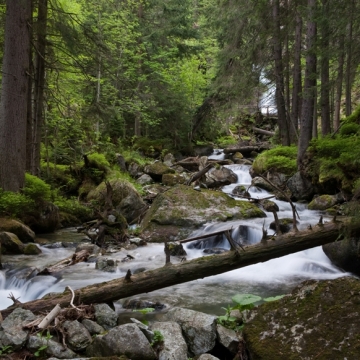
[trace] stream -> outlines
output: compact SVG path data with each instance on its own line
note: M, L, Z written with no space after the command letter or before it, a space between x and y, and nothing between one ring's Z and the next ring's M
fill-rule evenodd
M223 308L231 303L231 297L240 293L249 293L265 297L280 295L289 292L302 281L309 279L332 279L344 276L352 276L331 264L321 247L311 249L218 275L181 284L133 297L144 300L163 303L168 307L179 306L216 315L224 314ZM8 297L11 293L22 302L40 298L50 292L62 292L66 286L76 289L89 285L125 276L129 268L133 273L141 269L155 269L166 264L163 244L152 244L132 250L125 250L106 256L119 261L116 272L112 273L104 272L95 269L95 263L79 263L62 272L60 277L48 276L33 276L35 267L41 269L73 254L74 250L70 245L75 242L84 241L86 236L77 233L75 228L61 230L53 234L40 236L60 246L52 248L41 246L42 254L34 256L2 256L2 263L12 265L0 272L0 311L13 303ZM233 226L232 237L247 245L260 242L262 234L262 227L268 228L274 217L268 212L266 218L234 221L223 223L211 223L192 233L191 237L224 229ZM229 249L229 245L225 237L223 239L215 238L207 241L197 248L190 243L184 245L188 260L206 255L203 249L215 247ZM306 205L297 203L296 207L300 217L298 226L300 230L318 222L321 212L308 210ZM238 175L238 183L223 187L223 192L230 194L235 186L242 185L249 186L251 182L248 165L226 165ZM279 207L278 218L292 218L291 204L272 199ZM248 190L252 198L262 198L270 195L267 191L252 187ZM125 312L122 308L123 299L115 303L118 312ZM130 262L120 262L129 254L135 258ZM172 263L181 261L172 257ZM237 201L247 201L236 197ZM324 217L325 222L331 220Z

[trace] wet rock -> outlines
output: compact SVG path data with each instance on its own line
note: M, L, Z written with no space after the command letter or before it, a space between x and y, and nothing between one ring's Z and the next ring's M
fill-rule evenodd
M197 359L200 360L220 360L220 359L210 354L203 354Z
M169 186L173 186L177 184L183 184L186 182L187 178L181 174L164 174L161 181L164 185Z
M193 150L194 156L208 156L212 154L214 150L214 149L212 145L197 145L193 147Z
M187 351L187 345L182 335L182 330L179 324L175 322L157 322L152 325L151 328L152 331L159 331L162 335L164 339L158 355L158 360L188 360Z
M36 317L31 311L22 309L23 308L16 308L0 325L0 347L10 346L13 351L21 349L25 344L28 338L29 330L23 330L24 326L36 319Z
M95 264L95 269L96 269L107 272L116 272L117 268L117 261L116 261L112 259L102 257L98 257Z
M286 233L292 230L293 219L289 218L281 218L283 219L279 219L279 223L281 232L285 234ZM276 229L276 225L274 220L273 222L271 222L269 226L270 228L271 229L275 231ZM296 221L297 224L300 222Z
M5 254L9 254L13 255L24 254L25 246L14 233L6 232L0 232L1 253Z
M234 355L238 352L239 341L239 337L235 331L224 327L224 326L217 324L216 330L217 332L217 336L218 342L226 348Z
M344 200L341 194L336 194L338 195L321 195L316 197L309 203L308 208L308 209L313 210L325 210L332 207L337 204L344 202Z
M81 323L87 329L91 336L92 335L96 335L101 334L105 332L105 329L97 323L96 322L89 319L83 319Z
M152 308L156 310L161 310L165 308L165 305L159 302L154 302L146 300L138 299L129 299L125 300L122 306L126 309L137 309Z
M77 354L71 350L65 347L61 344L51 339L47 339L46 336L33 336L33 335L29 337L27 345L27 349L33 352L39 351L40 348L43 348L39 355L40 358L45 355L52 356L58 359L70 359L77 358Z
M237 175L231 170L223 166L219 167L221 168L213 168L204 176L206 177L205 186L208 188L216 188L231 184L237 182Z
M154 338L154 332L149 329L149 326L146 325L140 321L134 318L130 318L131 321L135 324L136 324L146 337L150 343L152 343Z
M25 225L21 222L13 219L7 218L0 218L0 232L9 232L15 234L19 238L21 242L25 243L30 242L34 242L35 238L35 233L29 227Z
M313 280L305 281L294 290L292 294L276 301L263 304L251 311L243 331L244 337L251 359L278 360L281 353L281 359L317 359L321 360L334 359L357 359L360 352L360 343L358 337L360 330L360 282L358 278L344 277L333 280L325 280L317 281Z
M270 212L275 212L279 211L279 209L278 205L274 202L270 200L264 199L266 200L261 201L261 205L262 205L265 211Z
M291 192L291 198L297 201L301 200L305 200L307 201L311 200L316 190L314 186L311 182L311 181L301 175L300 172L298 172L289 179L288 180L286 184L289 189Z
M157 182L161 182L164 174L171 174L176 172L172 169L161 162L159 162L159 161L152 164L146 165L144 168L144 172L149 175L150 175L153 180Z
M100 252L100 247L94 244L93 244L86 242L87 243L82 243L77 245L76 248L75 252L79 252L83 250L86 250L89 254L94 255L98 255Z
M156 358L155 354L149 342L145 336L141 331L136 324L124 324L111 329L106 335L95 337L93 343L85 350L88 357L97 357L116 356L125 355L133 360L155 360Z
M192 355L199 355L210 351L215 346L216 334L216 317L214 316L187 309L184 309L175 307L168 312L166 317L170 321L177 322L181 327L188 345L189 350Z
M249 198L250 196L249 192L248 192L246 187L242 185L238 185L232 190L232 194L236 196L242 197L246 197Z
M154 183L154 181L151 176L147 174L144 174L140 176L136 181L138 183L143 186L146 185Z
M106 304L96 304L95 306L94 304L95 312L95 316L96 322L107 330L111 329L117 325L117 316L115 312Z
M72 350L77 352L80 351L85 350L88 345L92 342L92 338L89 332L84 325L83 325L76 320L74 321L65 321L63 324L63 328L66 332L66 340L67 344Z
M187 254L182 244L173 242L169 242L168 244L171 256L178 256L183 257L181 256L186 256Z
M252 185L270 192L272 192L274 191L274 187L269 184L266 180L260 177L256 177L252 179Z
M42 253L41 249L35 244L31 243L27 243L24 249L24 254L27 255L37 255Z
M130 238L129 240L131 244L135 244L137 246L143 246L147 245L146 241L144 239L137 237L135 238Z

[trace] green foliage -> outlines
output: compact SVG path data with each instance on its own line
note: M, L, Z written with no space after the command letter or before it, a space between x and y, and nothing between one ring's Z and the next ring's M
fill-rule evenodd
M262 152L255 160L253 164L253 168L255 172L261 174L267 171L272 170L276 171L281 172L288 175L293 175L297 170L297 165L296 161L297 155L297 148L294 146L279 146L272 149Z
M49 185L39 178L33 175L26 173L25 176L25 185L23 189L22 188L22 193L26 196L38 203L40 203L44 201L49 201L51 198L51 189L50 185Z
M25 195L21 193L16 193L12 192L4 191L0 188L0 214L6 215L19 218L23 214L25 208L27 211L35 208L35 202L31 199Z
M345 118L344 121L346 123L355 123L360 124L360 104L352 113L352 114Z
M163 334L159 331L158 330L154 330L154 335L153 340L150 345L153 347L156 346L160 345L164 342L164 338Z
M107 171L110 166L110 164L108 160L106 158L104 154L97 153L93 153L88 155L88 159L90 164L90 166L96 167L102 170Z
M239 309L240 311L252 309L254 307L254 303L255 303L261 300L261 297L256 295L250 294L238 294L232 297L232 301L236 304L237 304L235 308Z
M93 214L91 209L89 206L85 206L80 203L77 198L71 198L67 199L63 197L59 196L55 199L54 203L59 209L60 213L64 213L72 215L82 223L87 221L93 217Z
M140 309L132 310L135 312L139 312L143 314L147 314L152 312L156 309L152 308L144 308Z
M360 125L356 123L348 122L350 123L344 123L340 129L340 135L343 136L349 136L353 135L360 134Z
M238 142L237 141L234 137L230 136L221 136L223 137L219 137L215 142L220 146L218 147L223 148L229 145L234 145Z
M48 347L48 342L52 337L48 329L46 336L45 334L45 337L42 333L38 333L37 336L41 339L46 341L47 343L41 346L35 351L34 355L37 357L41 357L45 355L45 351Z
M276 301L279 300L285 296L286 295L279 295L277 296L265 298L263 298L263 301L268 302Z
M0 350L0 355L3 355L8 354L12 352L12 347L8 345L5 345L1 347Z

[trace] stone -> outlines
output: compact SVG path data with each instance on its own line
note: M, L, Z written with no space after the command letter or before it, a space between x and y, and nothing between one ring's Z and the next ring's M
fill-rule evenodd
M81 323L88 331L90 334L91 335L96 335L101 334L106 332L106 330L100 325L94 321L93 321L89 319L83 319Z
M24 249L24 254L27 255L37 255L42 253L41 249L35 244L33 243L27 243Z
M16 308L0 325L0 348L6 346L11 346L13 351L21 349L25 344L27 340L28 336L29 330L24 330L23 327L37 318L31 311L20 308Z
M239 340L237 333L234 330L226 328L223 326L219 324L218 323L216 328L217 334L217 336L218 342L226 348L234 355L238 352Z
M83 250L84 250L88 251L90 255L98 255L100 252L100 247L94 244L86 242L87 243L81 243L76 246L75 252L79 252Z
M34 242L35 238L35 233L29 227L25 225L21 222L10 218L0 218L0 232L9 232L14 234L24 243L30 242Z
M151 327L152 332L159 331L162 335L164 339L163 344L159 348L158 360L188 360L187 351L187 345L182 335L182 330L179 324L175 322L155 322Z
M187 178L186 178L181 174L164 174L163 176L162 174L162 179L161 181L164 185L169 186L173 186L177 184L183 184L186 182Z
M149 342L145 336L141 331L136 324L123 324L112 329L105 335L96 336L93 342L86 350L86 355L90 357L101 357L125 355L132 360L155 360L156 356Z
M117 261L115 261L115 260L103 257L99 257L96 259L95 268L96 269L103 271L113 273L111 272L116 272L117 268Z
M175 170L172 169L161 162L160 163L159 161L152 164L149 164L144 167L144 172L149 175L150 175L152 179L156 182L160 182L162 181L162 177L164 174L168 174L175 173Z
M237 176L233 171L226 167L222 166L219 168L213 168L208 172L206 173L205 177L206 179L205 184L207 188L215 188L231 184L237 182Z
M360 280L352 277L343 277L333 280L308 280L296 287L291 294L277 301L265 303L250 311L243 330L243 335L251 359L257 360L264 359L268 360L291 359L315 359L319 360L336 359L358 359L360 352L359 334L360 330Z
M308 209L311 210L325 210L332 207L337 204L341 202L343 202L343 200L342 196L336 195L319 195L321 196L314 197L312 201L308 204Z
M151 176L147 174L144 174L142 175L135 181L141 185L146 185L154 183L154 181Z
M77 358L77 354L70 349L66 348L61 344L51 339L47 339L46 336L33 336L33 335L29 337L27 344L27 349L33 352L39 351L40 348L45 348L39 353L39 358L42 358L46 354L51 357L53 356L57 359L70 359Z
M163 163L167 166L169 167L173 166L176 162L176 160L173 154L169 153L165 155L163 159Z
M116 312L111 309L108 304L96 304L94 305L95 311L95 318L97 323L101 326L108 330L116 326L117 324L117 317Z
M65 321L63 324L63 328L66 332L66 342L70 349L77 352L85 350L88 345L93 341L91 335L84 325L83 325L76 320L72 321Z
M173 308L167 313L166 318L170 321L177 322L181 327L190 352L193 355L199 355L207 352L214 348L216 339L216 317L214 316L192 310L175 307Z
M199 356L197 360L220 360L220 359L210 354L203 354Z
M16 255L20 254L24 254L25 248L25 246L14 233L6 232L0 232L1 253L5 254Z
M291 192L291 198L297 201L304 200L308 201L311 200L316 190L314 186L311 182L311 181L306 178L302 176L300 172L296 172L292 177L287 180L286 184L289 189Z

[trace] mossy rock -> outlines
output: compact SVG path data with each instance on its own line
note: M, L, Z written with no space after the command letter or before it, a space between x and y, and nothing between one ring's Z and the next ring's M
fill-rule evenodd
M144 168L144 172L152 177L154 181L160 182L161 181L164 174L174 174L175 170L172 169L167 166L161 162L155 162L155 163L147 165Z
M24 253L25 246L24 245L15 234L8 232L0 232L1 253L9 255L15 255L24 254Z
M312 200L309 204L308 207L308 209L313 210L325 210L334 206L338 201L337 202L337 197L333 195L320 195Z
M173 186L177 184L184 184L186 180L183 175L177 174L166 174L162 175L162 183L167 186Z
M239 219L245 219L257 217L266 217L265 213L252 203L243 201L237 201L221 192L208 190L197 191L190 187L183 185L177 185L165 192L158 195L146 215L142 223L142 229L150 241L161 241L158 237L164 227L170 227L172 230L172 235L177 237L182 229L186 229L189 231L211 221L225 221Z
M307 359L327 360L332 359L343 359L354 360L359 358L360 350L360 343L359 339L360 327L360 280L350 277L344 277L334 280L306 281L300 285L289 295L280 300L263 304L249 313L243 332L245 341L252 360L273 360L286 359L290 360Z
M26 245L24 249L24 254L27 255L37 255L42 253L41 249L35 244L34 243L30 243Z
M27 226L21 222L17 220L9 218L0 218L0 231L5 232L9 232L17 235L21 242L27 243L28 242L33 242L35 238L35 233Z

